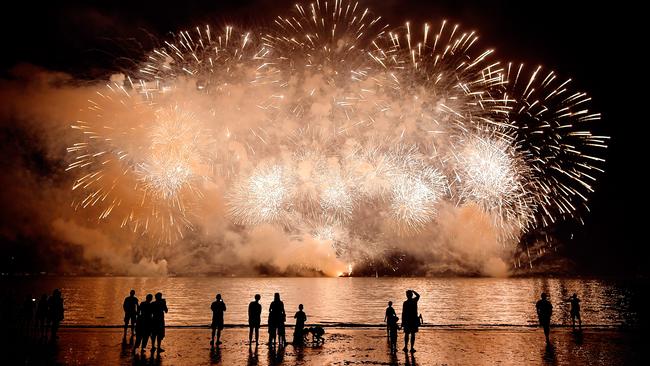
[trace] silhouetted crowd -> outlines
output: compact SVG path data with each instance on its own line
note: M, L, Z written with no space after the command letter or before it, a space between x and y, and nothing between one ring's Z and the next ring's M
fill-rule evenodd
M64 311L62 295L60 289L54 289L51 295L43 294L37 299L31 295L26 296L21 304L16 305L11 298L4 296L1 301L1 310L2 318L0 321L7 332L4 336L19 335L37 339L42 342L55 341L58 337L57 333L61 322L64 318Z
M54 342L58 338L57 333L64 316L64 302L60 289L55 289L50 296L44 294L38 299L27 295L22 304L18 306L5 295L2 299L1 320L6 332L5 336L19 334L45 342ZM129 295L123 300L124 320L124 343L130 326L133 353L140 349L141 353L145 352L150 340L152 352L160 353L166 351L161 347L165 334L165 315L169 311L162 293L148 294L141 303L135 295L135 290L131 290ZM423 323L423 317L418 311L419 294L413 290L406 290L406 299L403 303L400 323L392 301L388 302L384 318L386 324L387 338L391 353L397 353L398 329L404 329L404 352L415 352L415 339L420 327ZM275 293L268 310L268 346L282 348L287 345L285 324L287 319L284 305L279 293ZM292 342L293 346L321 346L324 342L324 329L317 325L306 327L307 316L301 303L294 316L295 322ZM225 323L226 304L221 294L217 294L210 307L212 314L210 345L212 349L222 344L221 338ZM249 347L254 343L258 345L262 311L261 296L257 293L248 305ZM540 327L543 328L546 341L550 345L550 331L553 308L547 293L543 293L535 305ZM569 302L573 329L577 324L581 330L580 304L581 300L575 294L565 302Z

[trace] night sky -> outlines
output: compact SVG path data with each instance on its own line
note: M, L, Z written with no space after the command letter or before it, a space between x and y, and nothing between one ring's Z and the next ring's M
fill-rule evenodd
M637 92L645 78L643 48L647 42L636 42L643 34L636 29L640 25L629 16L636 11L619 3L553 1L537 2L515 1L392 1L361 2L383 16L391 26L400 26L406 19L418 24L425 21L436 22L442 18L479 32L482 46L496 49L497 58L531 65L542 64L574 80L574 87L588 92L593 98L593 110L603 114L599 129L612 137L606 163L606 173L600 179L590 205L592 212L585 214L585 226L574 225L558 229L561 235L574 234L574 239L566 244L563 254L574 260L585 273L647 273L645 267L648 250L640 229L646 199L638 197L645 187L640 181L643 164L639 165L636 151L643 133L645 103ZM81 80L105 79L111 74L134 66L133 60L154 47L171 32L207 23L252 26L262 24L273 16L286 13L294 2L273 0L243 1L151 1L131 2L109 1L93 2L19 2L11 10L3 9L0 24L3 36L0 78L7 80L15 77L11 71L18 65L30 64L49 70L66 72ZM0 271L36 268L36 242L48 238L35 236L29 238L13 233L21 209L10 195L2 194L0 205L13 209L3 212L0 239L5 242L0 249ZM49 161L44 152L29 147L37 137L7 121L0 121L1 165L17 159L44 179L55 179L63 166L61 162ZM4 176L2 182L6 183L13 178Z

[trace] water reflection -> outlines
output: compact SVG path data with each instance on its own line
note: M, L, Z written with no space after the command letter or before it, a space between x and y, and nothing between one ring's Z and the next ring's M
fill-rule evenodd
M541 292L548 292L554 307L553 324L571 325L568 297L575 292L582 300L582 319L584 325L635 325L637 320L636 298L638 289L632 285L605 280L589 279L520 278L502 279L478 278L211 278L207 277L181 278L72 277L0 279L0 289L12 288L19 299L27 293L51 292L52 288L61 287L65 300L66 313L63 325L119 325L123 321L122 302L130 289L134 288L139 299L143 300L146 294L161 291L167 299L169 311L166 317L166 325L208 325L211 318L209 307L216 293L221 293L228 304L226 324L247 324L247 308L249 299L256 293L261 293L264 320L274 292L280 292L287 309L295 309L300 302L306 306L310 323L343 323L382 324L386 302L391 299L400 313L405 289L412 288L423 295L418 306L427 324L468 326L485 325L535 325L537 321L533 305Z

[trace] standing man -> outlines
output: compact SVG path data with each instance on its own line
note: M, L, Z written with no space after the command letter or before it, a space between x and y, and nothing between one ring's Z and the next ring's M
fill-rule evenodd
M151 336L152 346L151 350L154 351L156 350L156 340L157 342L157 352L160 353L166 351L161 348L161 343L165 336L165 320L164 322L165 315L168 311L166 300L162 298L162 293L159 292L155 294L155 301L151 303L152 315L152 319Z
M216 345L223 344L220 340L221 332L224 326L224 313L226 310L226 305L222 299L221 294L216 294L216 300L211 305L211 309L213 313L211 328L212 328L212 335L210 344L213 348L215 344L214 341L216 331L217 336L217 340Z
M133 351L134 353L141 344L141 353L145 352L151 332L152 320L152 303L153 295L147 293L145 302L140 303L136 326L136 339Z
M138 310L139 302L135 295L135 290L132 289L129 296L124 299L123 305L124 315L124 333L123 337L126 338L127 329L130 321L131 325L131 337L133 337L135 332L135 326L137 319Z
M55 342L58 337L57 334L60 324L60 323L64 318L64 311L63 300L60 289L55 289L52 295L48 300L48 316L51 329L51 341Z
M575 331L575 327L576 319L578 320L579 328L580 330L581 328L580 303L581 300L578 298L576 293L574 293L570 300L571 305L570 314L571 312L572 323L572 327Z
M262 307L259 302L262 297L258 294L254 296L255 301L250 302L248 309L249 335L249 348L252 343L252 339L253 331L255 332L255 336L256 348L259 341L259 330L261 323L261 315Z
M548 296L545 292L541 294L541 299L537 301L536 306L536 310L540 324L543 328L547 344L550 343L549 334L550 336L550 324L552 313L553 307L551 303L548 299L547 300Z
M419 317L417 305L420 295L416 292L412 290L407 290L406 293L407 300L403 302L402 317L402 326L405 334L403 351L408 352L408 343L409 335L410 333L411 345L410 353L416 352L414 346L415 340L415 336L419 328Z

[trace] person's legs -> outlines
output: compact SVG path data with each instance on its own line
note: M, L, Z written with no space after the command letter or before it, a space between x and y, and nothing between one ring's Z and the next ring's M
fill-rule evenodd
M579 329L581 329L581 318L580 313L575 314L577 315L578 322L579 326Z
M217 330L217 344L221 344L220 338L221 334L222 327L220 325Z
M259 326L256 326L254 330L255 330L255 338L256 346L259 342Z
M249 346L252 342L253 329L254 329L252 325L251 327L249 324Z
M411 334L411 352L415 352L416 351L414 347L416 334L417 333L413 332Z
M546 342L549 343L550 341L549 334L550 336L550 322L545 322L543 326L544 330L545 338L546 338Z
M150 335L150 333L148 330L144 330L142 336L141 351L144 352L146 347L147 346Z
M164 325L157 336L157 350L160 354L160 352L164 352L164 349L162 349L161 344L165 336L165 332Z
M151 334L151 350L154 351L155 349L155 347L157 335L158 330L156 329L154 329Z
M212 345L214 344L214 340L216 331L216 327L213 325L212 324L211 335L211 340L210 344Z
M409 332L404 331L404 346L403 351L406 352L408 351L408 344Z
M135 333L136 320L136 316L134 313L131 317L131 336L133 337Z

